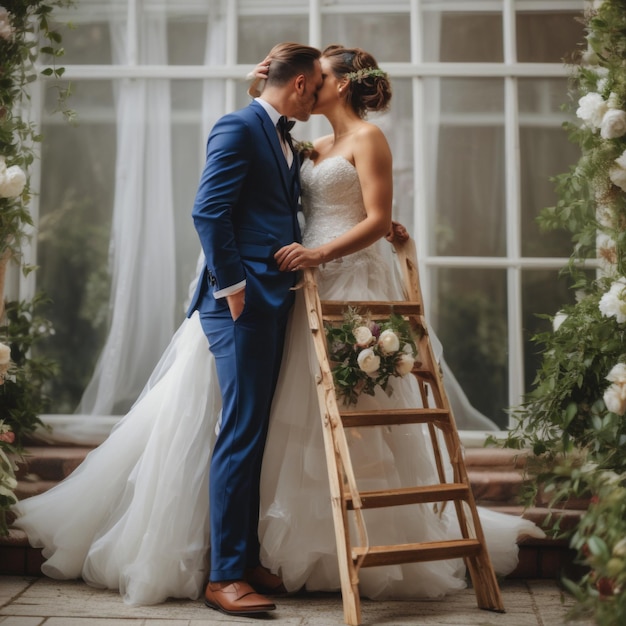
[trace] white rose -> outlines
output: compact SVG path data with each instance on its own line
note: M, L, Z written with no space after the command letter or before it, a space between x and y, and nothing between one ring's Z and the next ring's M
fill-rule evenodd
M3 343L0 343L0 365L5 365L10 362L10 358L11 352L10 347Z
M361 326L354 329L353 334L356 340L358 346L364 347L370 345L373 339L373 336L369 328L365 326Z
M0 37L6 40L12 39L14 34L14 30L11 24L9 12L3 7L0 7Z
M554 316L553 321L553 328L554 332L556 332L564 321L567 319L568 315L567 315L561 311L560 311Z
M609 177L612 183L626 192L626 170L621 167L612 167L609 172Z
M3 176L0 180L0 197L11 198L19 196L22 192L26 183L26 176L22 169L19 166L15 165L6 169Z
M622 169L626 170L626 149L616 160L615 158L615 163Z
M391 354L398 351L400 346L399 338L393 330L389 329L382 332L378 340L378 344L380 347L383 354Z
M599 311L606 317L615 317L619 324L626 322L626 306L625 295L626 284L620 279L612 284L608 292L601 297L599 304Z
M602 120L600 131L601 137L605 139L612 139L620 137L626 134L626 112L619 109L609 109L605 114Z
M609 228L613 228L613 223L612 210L609 206L603 205L598 205L596 209L596 218L599 224L604 227Z
M413 368L415 362L413 356L407 353L402 353L395 363L395 370L399 375L403 376L411 372Z
M622 108L621 103L619 99L619 97L615 92L611 92L608 97L607 100L607 105L609 109L620 109Z
M609 411L618 415L623 415L626 411L626 385L621 385L611 384L605 391L603 397L606 407Z
M617 363L611 370L607 376L606 379L613 383L620 384L626 384L626 363Z
M584 122L585 126L595 129L600 127L603 118L608 108L608 106L601 95L595 92L591 92L581 97L578 102L579 106L575 114Z
M380 365L380 357L374 353L374 351L370 348L366 348L358 355L357 359L360 369L369 374L370 374L378 370Z

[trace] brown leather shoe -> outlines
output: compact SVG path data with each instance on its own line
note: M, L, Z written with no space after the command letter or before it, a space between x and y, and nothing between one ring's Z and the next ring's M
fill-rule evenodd
M243 615L267 612L275 609L276 607L274 603L258 593L245 581L226 581L222 582L209 582L205 591L205 605L229 615Z
M244 575L244 579L256 590L260 593L270 595L284 595L288 593L281 578L273 573L267 568L259 564L255 568L246 568Z

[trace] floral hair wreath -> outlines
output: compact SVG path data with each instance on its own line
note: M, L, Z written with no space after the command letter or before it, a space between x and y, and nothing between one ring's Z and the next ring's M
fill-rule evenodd
M354 72L347 73L345 76L351 81L361 83L363 79L370 77L376 77L387 78L387 73L382 70L378 68L368 67L370 68L366 68L360 69Z

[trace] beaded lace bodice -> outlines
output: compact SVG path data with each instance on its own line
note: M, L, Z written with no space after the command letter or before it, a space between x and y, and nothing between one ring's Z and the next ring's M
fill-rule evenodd
M301 170L302 194L302 206L306 224L303 235L303 244L307 247L315 247L323 244L346 232L366 217L360 182L355 167L342 156L337 155L325 159L316 166L308 158L303 164ZM371 248L351 255L343 260L357 260L360 256L372 254Z

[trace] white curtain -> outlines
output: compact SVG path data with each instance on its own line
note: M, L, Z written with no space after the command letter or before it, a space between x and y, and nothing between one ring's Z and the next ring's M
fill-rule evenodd
M137 397L175 329L175 252L171 170L170 105L169 80L123 79L117 82L116 105L117 132L116 183L110 253L112 284L110 303L110 330L92 378L85 391L77 410L78 414L107 415L124 413ZM167 64L166 13L162 9L142 16L139 58L145 62ZM128 48L126 24L114 20L111 24L113 64L128 64Z

